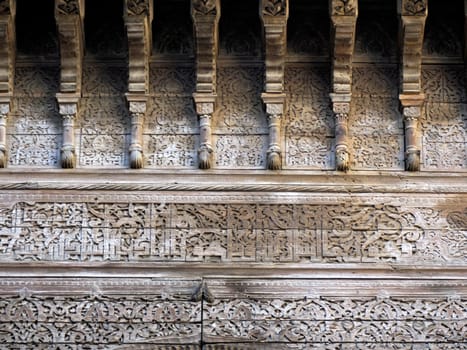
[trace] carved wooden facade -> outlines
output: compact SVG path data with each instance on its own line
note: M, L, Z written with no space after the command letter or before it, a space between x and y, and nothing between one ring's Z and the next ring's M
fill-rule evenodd
M0 285L0 349L202 349L467 349L467 181L466 2L433 0L99 0L0 0Z

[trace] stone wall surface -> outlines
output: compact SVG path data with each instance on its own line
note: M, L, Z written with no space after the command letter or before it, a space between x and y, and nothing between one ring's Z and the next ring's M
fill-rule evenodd
M466 1L416 0L381 1L365 0L101 0L101 7L93 0L47 0L33 6L27 0L0 0L0 349L138 350L357 349L467 350L467 152Z

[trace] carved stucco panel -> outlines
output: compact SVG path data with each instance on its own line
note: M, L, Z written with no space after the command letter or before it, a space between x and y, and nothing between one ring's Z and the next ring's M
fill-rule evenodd
M455 74L457 70L444 68L438 69L427 68L422 71L423 75L425 89L428 101L425 106L421 119L422 141L422 168L429 170L439 170L456 169L463 170L467 168L467 136L466 132L467 110L467 104L460 102L465 100L465 96L461 96L458 92L452 89L452 84L457 89L465 92L465 83L460 80Z
M25 67L17 68L15 72L15 95L19 97L22 96L38 97L43 96L54 96L55 93L59 91L59 82L60 78L59 76L60 72L58 68L54 67L55 68L37 66L35 67Z
M21 202L0 208L0 250L4 261L128 261L158 261L259 262L293 262L306 264L314 262L338 263L343 262L377 262L430 264L443 263L466 265L466 214L461 203L458 210L445 207L435 209L421 204L427 200L420 199L418 205L399 207L381 204L372 205L330 204L205 204L171 203L167 204L143 202L134 203L88 202Z
M216 116L213 121L213 133L236 134L251 134L265 132L267 131L267 120L262 107L261 95L263 83L262 70L258 68L228 67L220 67L218 70L218 111Z
M198 136L196 135L184 134L149 134L144 135L145 155L147 163L147 167L164 168L171 168L184 167L193 168L197 163L197 150Z
M144 130L146 134L158 134L162 135L185 134L194 134L198 133L198 129L197 116L195 111L193 102L191 97L185 96L159 94L150 98L148 105L147 118L145 118L145 126Z
M422 86L427 98L428 102L467 102L467 97L465 75L465 70L463 66L454 65L450 66L444 66L424 65L422 68Z

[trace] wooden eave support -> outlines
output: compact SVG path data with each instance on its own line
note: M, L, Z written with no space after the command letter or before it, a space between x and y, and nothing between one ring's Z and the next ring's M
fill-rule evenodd
M14 0L0 0L0 168L5 168L7 165L7 156L6 131L7 119L11 109L11 97L13 93L15 64L16 39L15 32L15 17L16 9Z
M425 24L428 12L427 4L427 0L399 0L398 7L400 18L401 58L400 63L401 76L399 101L400 100L404 122L405 146L405 169L409 171L420 171L420 146L421 142L420 138L419 121L422 112L422 108L424 101L424 96L421 85L421 74L422 54Z
M212 168L213 157L212 136L211 124L216 102L216 64L218 48L218 25L220 17L220 0L214 0L210 1L202 0L191 0L191 13L194 25L196 42L196 90L193 97L196 108L196 112L199 118L200 144L198 151L198 165L200 169L208 169Z
M464 65L466 65L467 67L467 0L464 0Z
M60 91L56 96L59 107L59 112L62 117L62 131L61 168L76 168L76 155L74 133L75 121L77 117L82 84L82 71L84 51L84 28L83 24L84 16L84 0L55 0L55 15L60 43Z
M126 95L131 119L131 139L129 148L130 160L130 168L137 169L143 168L144 164L143 151L143 128L145 116L147 108L147 98L149 91L149 60L151 53L151 24L153 16L153 2L149 0L125 0L125 9L124 17L128 40L129 53L128 68L129 72L128 91Z
M284 78L285 60L287 49L287 30L288 11L289 5L288 0L261 0L260 7L260 17L263 24L265 40L265 78L264 91L262 95L262 100L266 107L266 113L268 117L269 137L269 143L267 153L267 168L271 170L278 170L282 168L281 131L281 121L283 117L285 100L284 85Z
M348 122L350 110L352 83L352 64L354 51L356 30L356 25L358 14L358 2L355 0L330 0L330 13L332 25L332 38L333 46L332 69L332 91L330 95L335 119L335 130L336 144L335 157L336 169L340 171L348 171L350 167L349 136L348 135Z

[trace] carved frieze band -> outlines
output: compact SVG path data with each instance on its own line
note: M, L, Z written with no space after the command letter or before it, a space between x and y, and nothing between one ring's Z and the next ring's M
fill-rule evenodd
M284 74L285 60L287 48L287 37L286 33L288 16L288 0L262 0L260 4L260 13L262 22L264 27L265 43L265 73L264 92L261 96L266 107L266 113L268 118L269 138L269 143L267 153L267 168L271 170L278 170L282 168L281 134L281 122L284 111L285 96L284 91Z
M400 8L401 14L400 22L401 44L401 62L400 66L401 74L401 93L400 98L405 129L405 168L409 171L416 171L420 170L420 157L421 135L419 128L419 121L424 98L421 87L421 74L422 52L426 18L428 13L427 4L427 0L400 0Z
M74 194L65 200L39 201L30 196L21 202L3 195L0 210L0 258L4 261L44 261L95 262L104 261L125 262L178 262L249 263L256 262L299 263L305 266L311 263L353 263L370 262L425 265L448 264L467 266L466 238L467 212L465 200L451 205L432 196L415 200L393 198L393 204L387 204L389 197L384 197L383 202L367 199L364 203L354 204L349 200L328 197L327 201L298 204L295 198L291 203L277 204L245 203L260 200L257 196L243 196L238 203L213 202L212 196L201 202L204 197L170 200L166 198L146 198L137 195L134 201L125 201L125 195L114 195L102 200L91 194L85 198Z
M200 139L200 144L198 150L199 168L204 169L208 169L212 167L213 158L212 135L211 125L216 102L216 79L217 71L216 66L218 47L218 25L220 17L220 0L192 0L191 5L191 12L194 25L196 42L196 90L193 96L197 114L199 119Z
M332 89L331 98L335 120L335 128L336 142L335 159L336 169L340 171L347 171L350 167L350 161L348 127L348 123L350 108L352 85L352 64L355 44L356 24L358 13L357 0L331 0L331 7L332 33L333 50L332 71Z
M105 347L115 349L198 349L202 338L208 349L311 349L364 349L373 348L402 349L463 349L467 295L465 281L455 279L422 281L406 280L339 280L285 279L281 280L224 278L189 279L163 278L112 278L60 278L3 278L0 283L0 329L4 349L29 348L84 349ZM211 297L201 299L197 297L199 291Z
M10 111L11 103L11 97L13 93L16 50L15 21L15 0L0 0L0 168L6 167L7 161L6 129L7 123L7 118Z

